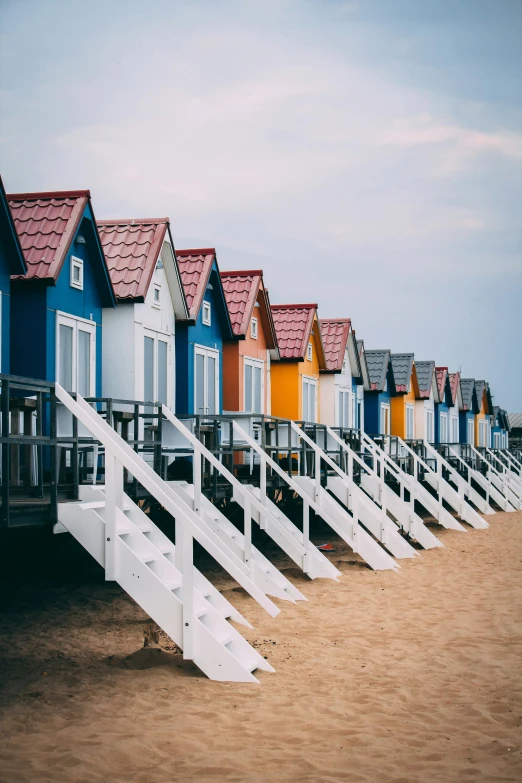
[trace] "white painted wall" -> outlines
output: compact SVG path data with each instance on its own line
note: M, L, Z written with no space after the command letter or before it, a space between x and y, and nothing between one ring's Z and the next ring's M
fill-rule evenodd
M320 374L319 387L320 385L320 392L319 396L320 404L319 420L322 425L335 426L335 374Z
M320 423L330 426L340 426L339 394L340 389L349 393L349 417L348 426L353 427L353 402L352 377L348 349L345 350L344 372L338 373L320 374Z
M144 400L144 334L161 337L168 345L168 406L174 411L175 399L175 323L174 308L165 270L156 268L144 303L129 304L121 303L114 309L103 309L103 349L102 380L103 396L123 399ZM154 287L159 286L160 294L159 308L154 302Z
M415 439L424 439L426 436L426 411L429 410L432 412L432 416L434 417L434 402L432 393L430 393L430 399L416 400L415 405Z

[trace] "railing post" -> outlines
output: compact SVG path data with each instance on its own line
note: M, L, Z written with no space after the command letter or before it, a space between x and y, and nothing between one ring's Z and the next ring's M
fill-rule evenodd
M316 503L320 503L321 477L321 456L320 452L318 448L314 450L315 452L315 473L314 494L314 498Z
M267 478L266 474L267 470L267 462L265 454L261 452L260 457L260 501L262 505L266 505L267 489ZM264 517L261 513L259 521L261 529L266 529L266 522Z
M10 478L10 455L9 432L9 407L10 391L8 379L1 381L2 394L1 397L1 430L2 436L5 440L2 446L2 527L8 528L9 524L9 500Z
M202 454L194 447L193 460L193 483L194 489L193 508L196 513L199 513L201 506L202 471Z
M116 537L117 533L116 526L117 509L123 510L123 466L110 451L106 448L105 459L105 579L115 581L117 572L116 551Z
M49 431L51 443L50 448L50 512L52 525L58 521L57 509L58 497L58 479L57 444L56 440L57 436L57 400L54 385L50 389L50 427Z
M303 557L303 572L308 573L309 569L310 548L309 531L309 504L307 500L303 498L303 544L305 551Z
M193 539L187 530L182 530L181 541L179 545L182 552L182 570L183 628L183 658L189 660L193 659L195 653L194 646L194 632L193 628L194 620L194 609L193 602L194 596L193 573ZM176 542L176 550L178 547L178 542ZM183 528L180 523L179 528Z
M352 524L352 536L353 542L352 547L355 554L358 550L359 528L359 523L358 502L356 498L350 493L351 497L351 502Z
M252 522L250 501L248 496L245 492L243 503L244 505L244 561L250 572L251 569L252 545Z

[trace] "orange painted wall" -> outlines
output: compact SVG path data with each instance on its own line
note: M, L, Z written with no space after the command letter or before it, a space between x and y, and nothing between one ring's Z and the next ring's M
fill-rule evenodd
M406 439L406 404L415 404L415 396L413 379L413 375L410 382L410 391L406 394L402 394L391 398L391 434Z
M259 312L260 308L255 307L253 311L253 317L257 317L258 323L258 339L252 339L250 326L245 340L237 340L223 345L223 408L227 411L244 411L245 407L244 400L244 357L262 360L264 364L264 413L268 411L268 397L270 385L268 381L267 342Z
M311 340L313 344L312 357L310 362L306 357L304 361L286 362L273 362L271 375L272 395L272 416L302 420L302 377L307 376L317 379L317 419L319 415L319 367L318 354L319 336L317 319L315 317Z
M481 407L479 413L475 415L475 445L479 445L479 421L484 421L486 417L485 409L484 394L481 403Z

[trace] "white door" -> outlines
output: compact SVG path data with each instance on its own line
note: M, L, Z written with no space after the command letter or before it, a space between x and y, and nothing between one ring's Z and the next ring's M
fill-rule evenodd
M169 343L161 334L145 328L144 333L144 369L143 400L149 402L157 402L167 405L169 404L170 393L173 380L169 371L170 362L169 351Z
M448 442L448 415L444 412L440 412L440 442L444 444Z
M195 374L194 395L195 411L196 415L217 414L219 411L219 352L215 350L206 348L201 346L195 346Z
M338 391L337 396L337 426L344 428L349 428L351 425L350 419L351 399L350 401L351 391L348 387L337 387Z
M474 420L472 419L468 419L467 424L467 443L471 445L474 445Z
M450 418L451 426L451 442L454 443L458 443L459 439L458 434L458 419L455 415Z
M415 436L414 419L414 405L410 404L406 404L406 439L413 440Z
M260 360L245 357L244 362L244 411L258 414L262 414L264 411L263 399L264 401L264 362Z
M425 416L425 440L431 444L434 440L434 412L430 409L426 409Z
M303 402L302 406L303 410L302 415L303 421L308 422L316 422L317 418L316 412L317 404L317 380L313 378L303 377Z
M388 435L391 433L390 410L390 405L386 403L381 403L380 414L380 434Z
M485 432L486 430L486 423L483 419L479 421L478 430L478 443L479 447L484 447L486 444Z
M61 312L56 313L56 355L55 368L57 381L66 391L77 392L84 397L95 396L96 386L96 326L95 322L73 317Z

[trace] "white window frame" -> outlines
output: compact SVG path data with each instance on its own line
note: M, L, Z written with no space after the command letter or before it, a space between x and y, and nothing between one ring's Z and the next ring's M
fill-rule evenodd
M254 408L247 408L246 391L246 374L245 369L247 365L252 367L252 381L254 378L254 369L258 367L261 371L261 411L256 411L255 414L264 414L265 406L265 368L264 361L250 357L244 357L243 388L244 412L252 412ZM255 398L254 391L254 383L252 383L252 404Z
M313 353L312 342L309 342L307 348L307 359L308 361L312 361L313 357Z
M467 443L471 445L476 445L474 444L475 438L474 432L475 426L474 418L467 418ZM471 434L471 439L470 437Z
M425 428L424 439L429 443L433 443L434 439L434 410L431 408L425 408Z
M406 425L405 432L407 440L413 440L415 437L415 405L407 402L406 407ZM409 426L411 422L411 427Z
M313 423L317 422L318 400L318 383L317 378L312 377L303 375L302 378L302 410L303 420ZM304 415L304 385L305 383L315 388L315 392L314 396L315 402L315 409L313 413L313 418L306 419ZM308 406L308 400L307 402L307 408Z
M78 364L77 360L78 344L78 331L83 331L91 334L90 369L90 388L88 396L96 396L96 322L71 315L61 311L56 311L55 338L55 377L57 382L59 382L60 372L59 362L60 356L60 325L68 326L73 329L72 350L72 392L78 391Z
M479 419L478 424L478 447L486 447L486 421L482 419Z
M449 442L448 421L448 415L446 411L441 411L439 419L439 438L441 443L445 443Z
M380 419L379 424L380 434L389 435L391 434L391 407L390 403L381 402L380 405L379 415ZM386 429L385 425L387 419L388 425Z
M251 320L251 338L257 340L258 338L258 320L256 317L252 317Z
M450 415L449 419L450 425L450 430L449 435L451 443L459 443L459 427L458 416Z
M146 336L154 341L154 351L153 355L154 363L153 386L153 400L145 400L145 388L144 365L145 358L143 352L142 363L143 378L142 389L142 400L154 402L158 401L159 391L159 342L164 342L167 346L167 363L166 372L167 386L166 403L167 407L172 407L172 402L173 386L174 380L172 368L171 339L169 335L144 327L142 337L143 351L144 353L144 341Z
M208 357L215 358L215 411L219 412L220 391L219 387L220 351L196 344L194 347L194 375L193 402L195 415L198 415L197 406L196 366L197 362L196 359L197 355L203 355L205 372L204 383L204 411L202 415L208 415L209 411L208 398L208 380L207 376L208 366Z
M157 309L161 309L161 284L155 283L153 285L152 306ZM156 293L159 294L156 299Z
M74 288L79 290L83 290L84 284L84 260L75 256L71 256L70 261L70 286ZM75 268L79 270L79 280L74 280L74 272Z
M335 418L337 426L347 429L352 426L351 420L352 418L352 403L353 395L350 387L343 385L336 385L336 398L335 402L336 408L336 414ZM348 401L347 414L348 412L348 421L344 422L344 395L347 395ZM343 402L341 404L341 394Z
M203 325L207 326L211 326L211 303L205 300L204 300L202 304L202 321Z

